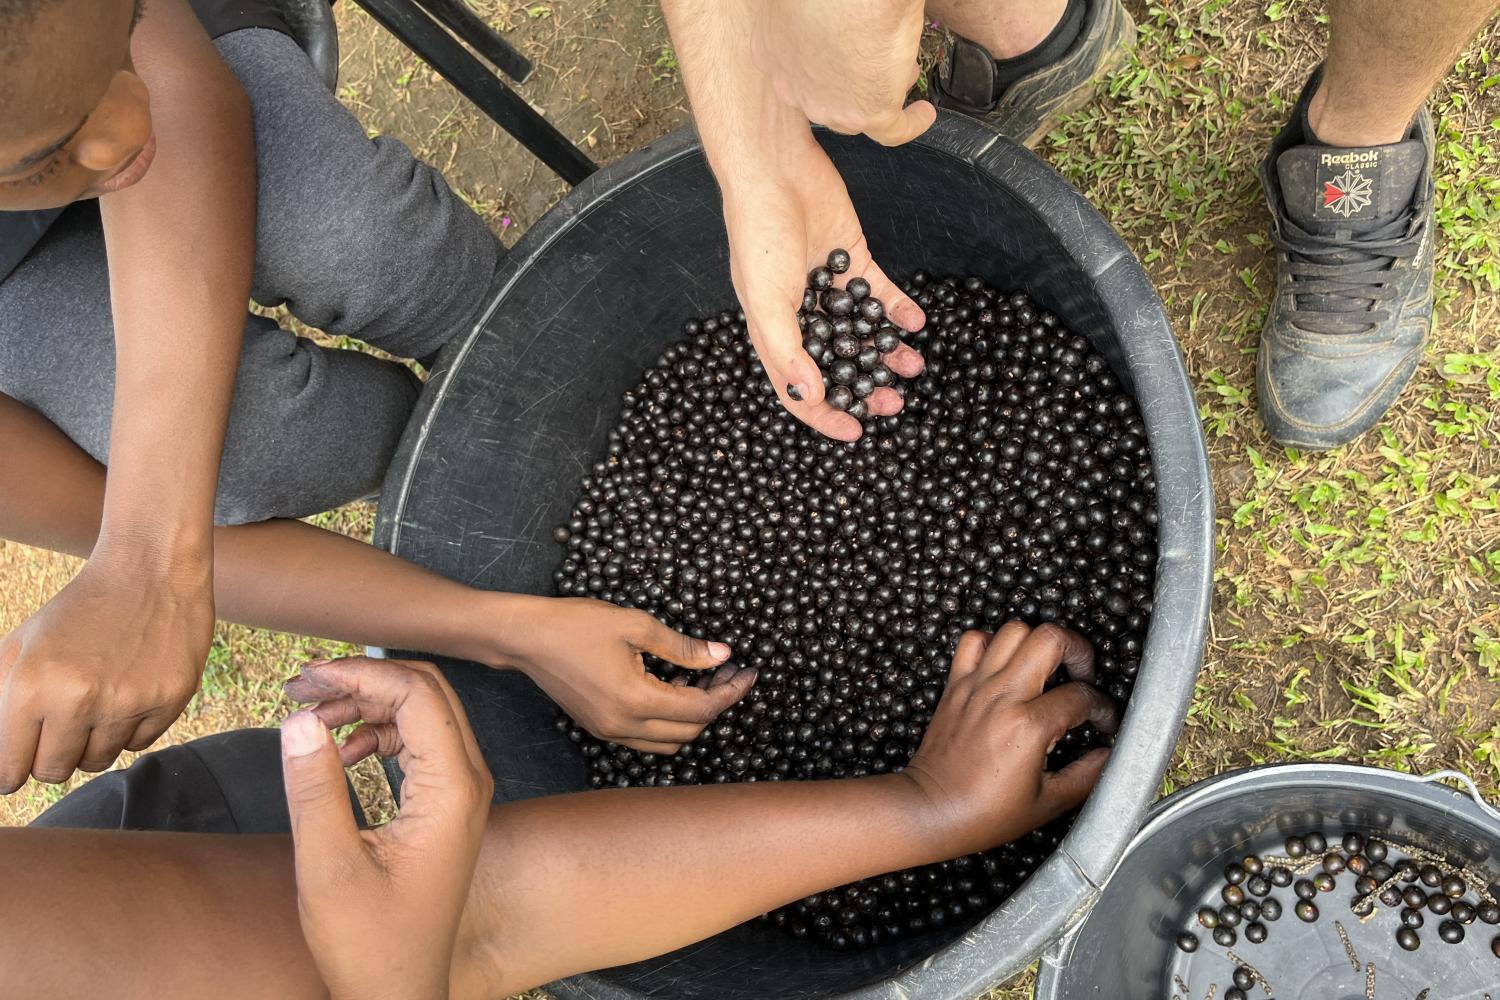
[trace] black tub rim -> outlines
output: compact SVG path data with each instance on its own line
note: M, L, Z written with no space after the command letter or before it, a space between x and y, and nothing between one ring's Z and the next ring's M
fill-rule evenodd
M982 123L942 111L933 127L913 142L989 175L1023 201L1097 287L1124 344L1151 359L1149 364L1127 363L1146 426L1158 479L1159 549L1153 620L1140 656L1142 669L1103 778L1060 846L1020 889L963 936L889 979L837 995L848 1000L906 1000L910 997L973 996L1022 971L1086 915L1149 808L1172 755L1191 700L1207 634L1212 585L1214 505L1208 460L1192 384L1163 306L1143 267L1104 217L1077 190L1034 155ZM491 301L466 335L448 344L420 398L387 473L377 515L374 544L399 555L406 502L430 432L448 400L448 387L491 317L529 269L594 203L641 182L663 166L703 153L691 127L684 127L592 175L548 211L514 246L497 271ZM587 972L547 987L561 1000L631 1000L639 995Z
M1481 826L1493 826L1500 841L1500 810L1488 802L1470 776L1458 770L1445 769L1418 775L1360 764L1310 761L1306 762L1264 764L1232 770L1195 782L1165 797L1153 805L1120 859L1122 864L1135 848L1210 800L1238 795L1246 797L1272 783L1279 789L1305 787L1322 788L1343 783L1378 783L1377 792L1394 795L1399 790L1418 793L1432 805L1441 804ZM1032 1000L1070 1000L1064 990L1076 985L1064 981L1068 957L1084 930L1086 919L1077 923L1047 949L1042 958Z

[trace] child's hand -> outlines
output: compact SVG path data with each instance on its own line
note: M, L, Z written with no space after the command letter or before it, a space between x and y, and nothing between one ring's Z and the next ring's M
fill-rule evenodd
M288 718L282 728L283 767L293 835L299 915L305 939L332 1000L379 997L447 998L456 935L482 843L494 785L457 697L432 664L353 658L307 665L286 687L291 698L320 704ZM404 774L399 815L385 827L361 832L355 825L343 769L372 753L399 757ZM363 724L336 750L328 729L363 720Z
M1119 716L1112 700L1092 686L1094 652L1079 635L1049 624L1034 628L1013 621L995 634L968 631L960 640L950 672L948 685L916 755L902 774L917 784L931 805L944 857L955 857L1007 843L1079 806L1096 784L1110 751L1098 748L1057 772L1046 772L1046 754L1065 732L1088 721L1106 734L1116 731ZM1062 662L1073 680L1044 692L1044 684Z
M642 611L624 609L593 599L516 597L503 630L503 655L495 665L520 668L581 726L597 737L646 752L672 754L696 736L712 720L746 694L755 681L756 672L725 665L732 652L725 644L684 637ZM665 683L645 671L642 652L692 670L705 671L698 683Z
M123 750L146 749L175 721L196 691L212 635L215 608L208 579L180 581L150 576L139 567L118 567L91 560L65 588L14 632L0 640L0 793L12 793L31 776L48 783L65 782L76 769L93 772L106 770Z

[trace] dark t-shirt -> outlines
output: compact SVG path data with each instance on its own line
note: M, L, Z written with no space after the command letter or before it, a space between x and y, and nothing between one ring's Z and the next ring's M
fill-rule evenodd
M265 0L188 0L211 39L217 38L232 31L255 27L269 28L291 35L287 25L272 3ZM20 212L0 212L0 282L8 277L35 246L63 210L62 208Z

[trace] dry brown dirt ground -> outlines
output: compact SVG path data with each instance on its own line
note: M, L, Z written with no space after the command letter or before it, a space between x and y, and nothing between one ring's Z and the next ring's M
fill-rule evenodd
M1254 348L1274 279L1254 167L1319 53L1326 28L1321 4L1299 0L1129 0L1141 26L1139 55L1101 88L1100 98L1045 139L1038 151L1102 209L1145 263L1169 310L1198 393L1218 499L1217 567L1211 633L1194 702L1163 792L1228 769L1269 761L1342 759L1419 772L1457 766L1493 796L1500 784L1500 343L1495 292L1500 291L1499 32L1491 25L1430 102L1438 124L1438 318L1425 365L1383 426L1352 446L1324 455L1289 452L1268 440L1255 417ZM474 5L538 63L536 75L519 91L600 162L612 161L688 121L675 60L655 4L646 0L481 0ZM351 5L339 4L344 57L339 94L371 132L397 135L438 166L506 241L512 242L566 191L562 184ZM340 646L221 625L209 661L203 693L164 740L177 741L232 726L275 725L286 710L278 685L302 661ZM0 542L0 630L13 628L67 580L74 562ZM23 823L62 792L33 785L0 803L0 823ZM373 512L354 506L319 519L351 534L368 535ZM379 812L389 810L368 770L360 785ZM994 992L995 1000L1029 995L1025 977Z

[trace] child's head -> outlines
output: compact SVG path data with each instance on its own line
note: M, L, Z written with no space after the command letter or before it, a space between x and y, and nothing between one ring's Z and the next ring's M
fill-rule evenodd
M141 9L140 0L0 0L0 211L56 207L123 187L141 179L154 151L148 95L144 84L134 71L129 52L130 36Z

